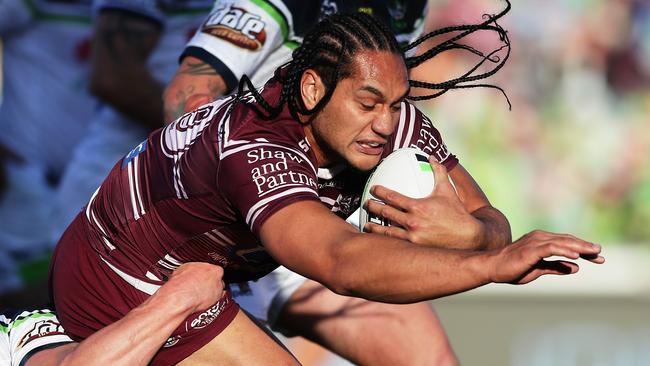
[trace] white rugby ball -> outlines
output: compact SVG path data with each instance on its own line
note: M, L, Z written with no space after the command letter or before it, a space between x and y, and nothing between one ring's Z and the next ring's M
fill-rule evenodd
M367 211L364 207L365 202L370 199L382 202L370 193L371 186L380 185L412 198L422 198L431 194L435 185L435 181L433 171L428 161L428 155L414 148L402 148L394 151L380 162L373 173L370 176L363 190L361 201L362 206L359 213L359 229L363 230L364 225L369 221L380 225L389 226L390 222L382 217L374 215Z

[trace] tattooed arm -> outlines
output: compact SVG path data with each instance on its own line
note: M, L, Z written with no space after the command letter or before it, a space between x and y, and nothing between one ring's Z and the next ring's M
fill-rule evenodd
M185 56L174 77L165 90L164 95L164 101L165 121L169 123L184 113L192 110L202 105L210 102L226 92L226 84L222 76L210 65L195 57L189 56Z
M91 66L90 91L99 98L136 122L152 128L160 127L163 119L162 85L152 76L147 67L147 60L158 42L162 31L161 25L153 20L124 11L108 9L101 11L96 21L93 43L93 57Z

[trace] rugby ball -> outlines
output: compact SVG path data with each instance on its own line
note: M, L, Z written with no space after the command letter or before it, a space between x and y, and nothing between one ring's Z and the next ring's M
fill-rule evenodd
M428 161L428 155L414 148L402 148L394 151L380 162L367 181L362 194L358 225L360 230L363 230L364 225L369 221L380 225L389 226L390 222L382 217L374 215L367 211L364 207L365 202L370 199L382 202L370 193L371 186L380 185L412 198L422 198L431 194L435 184L434 174L431 166Z

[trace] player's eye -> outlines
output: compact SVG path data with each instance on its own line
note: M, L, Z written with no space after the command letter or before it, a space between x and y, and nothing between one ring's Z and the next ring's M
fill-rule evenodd
M363 110L367 111L371 111L375 108L375 104L361 103L360 104Z

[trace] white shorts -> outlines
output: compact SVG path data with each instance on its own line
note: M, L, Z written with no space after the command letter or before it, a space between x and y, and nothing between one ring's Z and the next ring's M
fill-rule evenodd
M42 310L28 311L24 311L17 316L9 323L7 336L4 340L0 339L0 365L17 366L24 365L29 357L41 350L47 349L73 342L73 340L64 334L63 328L60 324L55 314L51 311L47 309ZM7 319L1 314L0 318ZM6 361L9 356L10 362ZM0 337L4 337L1 333Z
M287 336L294 336L291 332L276 325L278 317L289 298L307 279L303 276L292 271L283 266L281 266L261 279L240 284L235 284L230 286L231 292L234 299L242 308L275 331L277 331ZM357 228L359 225L359 217L360 209L358 209L345 221Z
M272 272L256 281L251 281L240 284L231 284L230 287L232 295L236 302L245 310L267 326L286 335L291 335L287 331L278 327L276 323L279 315L289 298L307 279L304 277L281 266Z

